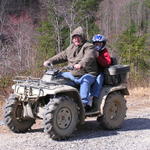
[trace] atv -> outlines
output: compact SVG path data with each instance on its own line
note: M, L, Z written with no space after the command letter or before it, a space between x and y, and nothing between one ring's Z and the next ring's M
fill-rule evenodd
M59 69L49 68L45 73L42 78L22 77L21 76L14 80L16 83L12 86L13 92L6 101L4 112L4 120L9 129L16 133L25 133L30 129L37 119L43 119L44 125L44 130L52 139L57 140L61 140L70 137L74 130L79 126L84 123L86 117L96 117L101 126L107 129L115 129L120 128L126 116L126 109L127 111L126 102L124 96L129 94L127 87L127 75L130 69L129 65L119 65L117 64L105 69L104 73L105 79L103 87L99 98L97 101L93 101L92 109L87 109L82 103L79 93L79 87L74 87L67 83L72 82L67 79L58 77L58 74L63 70Z

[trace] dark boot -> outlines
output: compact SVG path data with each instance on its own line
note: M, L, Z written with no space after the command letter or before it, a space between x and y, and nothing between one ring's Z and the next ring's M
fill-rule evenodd
M92 112L98 111L98 107L99 107L97 103L98 103L98 98L97 97L93 97L93 103L92 108Z
M98 103L97 105L98 101L98 98L97 97L93 97L92 103L92 107L91 107L87 105L85 108L86 112L97 112L98 110Z

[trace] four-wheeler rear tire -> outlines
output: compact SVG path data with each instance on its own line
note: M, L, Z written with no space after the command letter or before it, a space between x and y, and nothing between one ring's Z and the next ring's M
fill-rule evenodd
M108 129L115 129L120 128L123 122L125 117L126 117L126 112L127 108L126 105L126 101L121 93L114 92L114 93L109 94L105 101L105 103L103 108L103 112L102 116L98 117L97 120L103 128Z
M15 95L12 95L7 99L6 104L4 110L4 121L6 125L7 125L9 129L16 133L24 133L28 131L35 122L35 120L31 118L24 118L23 115L23 105L21 101L18 101L18 99Z
M50 101L47 105L46 111L44 117L44 131L49 134L50 137L55 140L60 140L68 138L73 132L75 129L77 125L78 121L78 112L76 103L70 98L67 96L62 96L55 98L50 100Z

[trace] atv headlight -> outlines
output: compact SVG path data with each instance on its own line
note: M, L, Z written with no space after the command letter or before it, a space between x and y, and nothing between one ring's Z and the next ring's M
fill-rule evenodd
M15 90L15 85L12 85L12 89Z

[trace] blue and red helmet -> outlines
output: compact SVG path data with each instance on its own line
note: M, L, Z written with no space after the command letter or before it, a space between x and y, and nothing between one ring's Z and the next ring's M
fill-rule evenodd
M93 43L96 42L106 42L107 40L105 37L105 36L98 34L96 35L94 35L92 39Z
M98 34L97 34L93 36L92 40L93 44L96 43L100 42L104 44L101 46L95 46L95 49L98 51L102 51L105 47L107 40L105 36Z

